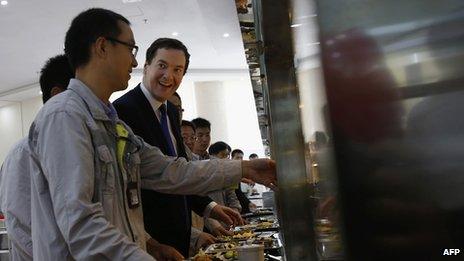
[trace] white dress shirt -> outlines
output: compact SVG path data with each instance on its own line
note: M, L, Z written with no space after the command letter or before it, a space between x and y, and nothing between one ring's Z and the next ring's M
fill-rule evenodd
M159 110L160 106L165 103L166 109L167 119L169 134L170 132L171 140L176 154L178 157L177 146L177 142L172 130L172 129L167 111L167 101L161 102L155 99L149 91L144 85L142 81L140 84L143 93L149 102L156 115L158 122L160 122L161 118L161 114Z

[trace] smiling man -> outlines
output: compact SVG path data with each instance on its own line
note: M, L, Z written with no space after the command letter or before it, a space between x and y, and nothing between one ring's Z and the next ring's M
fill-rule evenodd
M153 42L147 50L142 82L136 87L115 101L114 105L120 118L130 126L136 135L140 136L148 143L159 148L165 154L170 156L187 158L186 149L182 139L178 107L168 101L175 93L182 81L184 75L187 71L190 55L184 44L178 40L170 38L159 38ZM240 216L231 209L218 205L208 197L175 195L157 192L149 189L143 189L142 196L145 228L150 235L161 243L174 247L184 256L188 256L191 236L191 210L202 216L209 216L212 211L214 217L217 212L225 212L239 220ZM195 230L193 242L214 242L212 236L200 231Z

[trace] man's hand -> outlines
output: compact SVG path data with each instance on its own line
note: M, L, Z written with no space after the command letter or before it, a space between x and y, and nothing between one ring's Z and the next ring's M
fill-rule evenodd
M257 160L246 161L242 161L242 177L252 180L256 182L264 185L274 190L277 188L276 172L275 161L267 159L255 159Z
M216 205L211 211L209 218L213 218L226 224L230 226L244 225L244 222L239 212L236 211L231 208L220 205Z
M160 261L181 261L186 259L173 247L167 245L161 244L152 238L150 238L147 242L147 252L157 260Z
M196 244L196 249L200 249L201 247L205 247L210 245L216 242L217 239L212 235L208 233L202 232L200 234Z
M242 182L247 184L251 186L252 188L255 184L256 183L252 180L247 178L242 178L241 181Z
M228 236L233 236L233 231L226 230L219 222L215 222L215 223L212 228L212 234L216 236L223 236L221 235Z

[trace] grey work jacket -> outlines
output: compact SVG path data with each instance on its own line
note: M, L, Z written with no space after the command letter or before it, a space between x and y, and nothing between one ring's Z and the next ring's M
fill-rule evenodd
M30 207L30 170L35 167L29 165L30 154L28 148L28 140L24 138L14 145L7 154L0 171L0 194L1 210L5 216L5 220L9 239L11 246L9 254L11 261L23 261L32 260L31 220Z
M31 157L39 168L31 174L31 203L33 254L35 260L153 260L144 250L146 241L141 204L134 208L129 207L127 196L128 180L136 182L137 193L140 200L140 188L151 189L164 193L179 194L198 194L203 195L238 183L241 177L241 162L232 161L188 162L184 159L164 156L159 149L144 143L142 139L134 135L128 126L118 119L112 120L106 115L104 107L92 91L79 80L72 79L67 90L48 101L40 111L30 129L29 142ZM123 124L129 133L121 163L117 159L117 144L116 123Z

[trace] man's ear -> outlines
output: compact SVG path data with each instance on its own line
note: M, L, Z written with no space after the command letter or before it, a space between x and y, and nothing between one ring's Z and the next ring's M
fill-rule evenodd
M51 97L52 97L66 90L62 88L57 86L55 86L51 89L50 93Z
M145 62L143 72L144 76L146 74L147 68L149 65L147 62Z
M99 37L92 46L91 51L92 49L92 51L96 57L105 58L107 55L108 40L104 37Z

